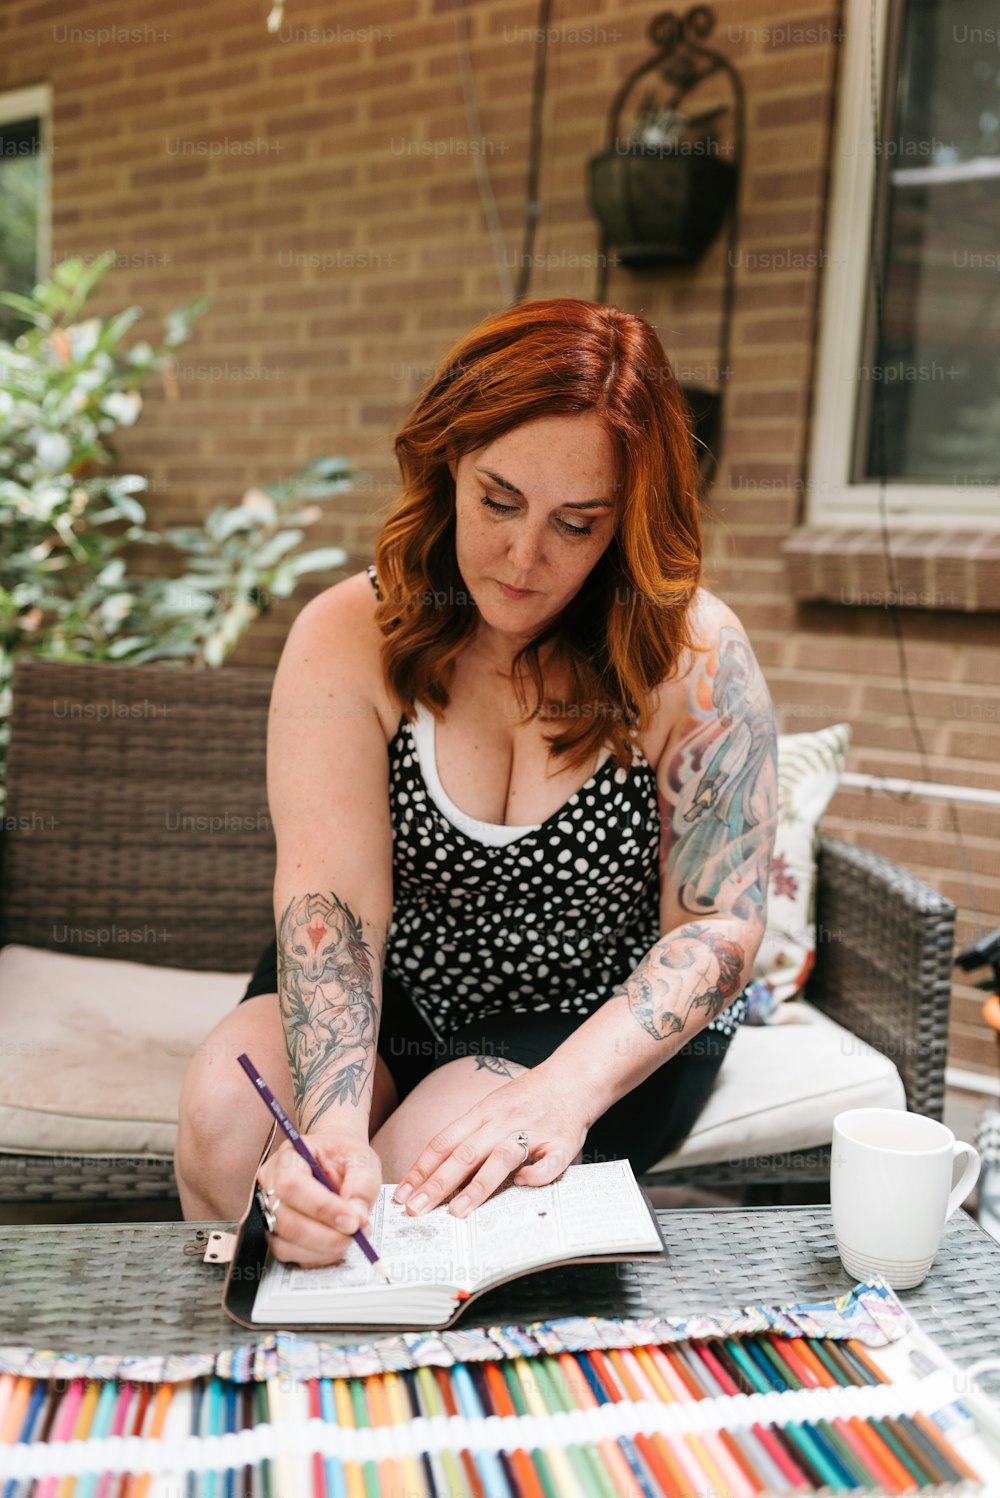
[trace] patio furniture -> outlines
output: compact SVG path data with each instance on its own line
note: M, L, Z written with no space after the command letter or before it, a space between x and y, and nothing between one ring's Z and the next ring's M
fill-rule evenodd
M6 1058L0 1077L0 1199L50 1201L156 1198L175 1192L171 1165L179 1087L189 1056L218 1018L236 1002L270 928L274 848L265 795L265 736L271 673L233 667L217 671L48 662L22 655L15 666L6 833L0 881L0 1029ZM831 1119L843 1107L882 1104L942 1116L955 907L921 881L885 858L825 837L819 855L817 962L802 1004L786 1006L792 1023L741 1030L703 1115L682 1147L642 1178L646 1184L739 1185L824 1180L828 1174Z
M223 1268L202 1262L207 1232L230 1224L154 1222L140 1224L0 1227L0 1317L6 1346L46 1348L68 1353L168 1355L217 1351L253 1342L254 1334L227 1318L221 1307ZM480 1298L468 1312L468 1326L503 1325L581 1314L614 1316L681 1315L764 1303L819 1302L853 1288L837 1254L829 1205L659 1211L667 1253L651 1261L571 1266L513 1281ZM961 1209L946 1225L941 1246L926 1281L898 1296L923 1329L962 1366L993 1355L1000 1340L1000 1246ZM323 1331L324 1343L343 1345L377 1341L379 1333ZM1000 1394L1000 1370L982 1374L984 1389Z

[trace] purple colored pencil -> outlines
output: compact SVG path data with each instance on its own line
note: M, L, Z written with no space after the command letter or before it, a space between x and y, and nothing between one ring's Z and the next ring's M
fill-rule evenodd
M237 1059L294 1148L307 1163L315 1179L336 1195L338 1189L314 1157L295 1126L255 1068L247 1054L243 1053ZM356 1243L381 1276L388 1282L388 1276L376 1252L360 1227L352 1235Z

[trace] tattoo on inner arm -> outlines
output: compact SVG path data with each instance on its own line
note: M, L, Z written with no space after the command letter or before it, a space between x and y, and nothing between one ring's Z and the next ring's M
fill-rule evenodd
M744 947L705 923L692 923L670 934L669 953L663 940L647 954L626 984L619 986L611 996L625 996L634 1019L655 1039L665 1039L684 1030L692 1010L705 1009L709 1020L716 1018L740 992L745 958ZM692 969L695 974L694 986L684 995L692 980Z
M309 894L288 902L278 926L279 998L299 1125L304 1132L314 1128L325 1112L335 1104L359 1106L371 1089L375 1057L378 1013L373 990L373 959L359 918L333 893Z

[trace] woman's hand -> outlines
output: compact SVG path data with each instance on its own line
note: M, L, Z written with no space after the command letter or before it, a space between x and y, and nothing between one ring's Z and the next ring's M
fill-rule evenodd
M514 1185L544 1186L557 1178L580 1153L591 1121L581 1104L578 1090L558 1085L541 1065L518 1076L484 1098L432 1138L397 1187L393 1200L405 1204L409 1213L417 1215L440 1204L449 1194L463 1188L448 1208L453 1215L463 1217L489 1197L513 1171ZM528 1137L528 1159L515 1136L522 1132Z
M267 1197L275 1220L275 1230L267 1236L274 1258L308 1267L329 1265L341 1261L354 1231L366 1225L381 1184L381 1161L366 1138L338 1133L302 1134L303 1141L338 1189L333 1194L313 1176L307 1163L286 1140L261 1165L257 1178Z

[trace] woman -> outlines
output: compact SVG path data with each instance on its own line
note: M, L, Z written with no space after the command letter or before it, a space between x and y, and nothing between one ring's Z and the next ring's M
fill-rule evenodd
M275 941L263 956L242 1004L207 1039L185 1079L176 1169L187 1217L239 1216L256 1173L270 1204L273 1254L308 1266L338 1261L386 1178L413 1214L443 1203L463 1217L505 1181L542 1186L575 1161L628 1156L641 1172L684 1138L704 1103L745 1005L740 996L762 935L775 812L775 751L771 702L745 633L732 611L700 586L701 546L696 466L686 409L662 345L647 322L612 307L561 298L518 306L494 315L458 343L411 413L396 442L403 490L377 541L374 566L316 597L294 621L275 678L268 739L269 801L276 834ZM318 1185L285 1142L259 1164L268 1120L234 1058L247 1050L338 1185L336 1196Z

